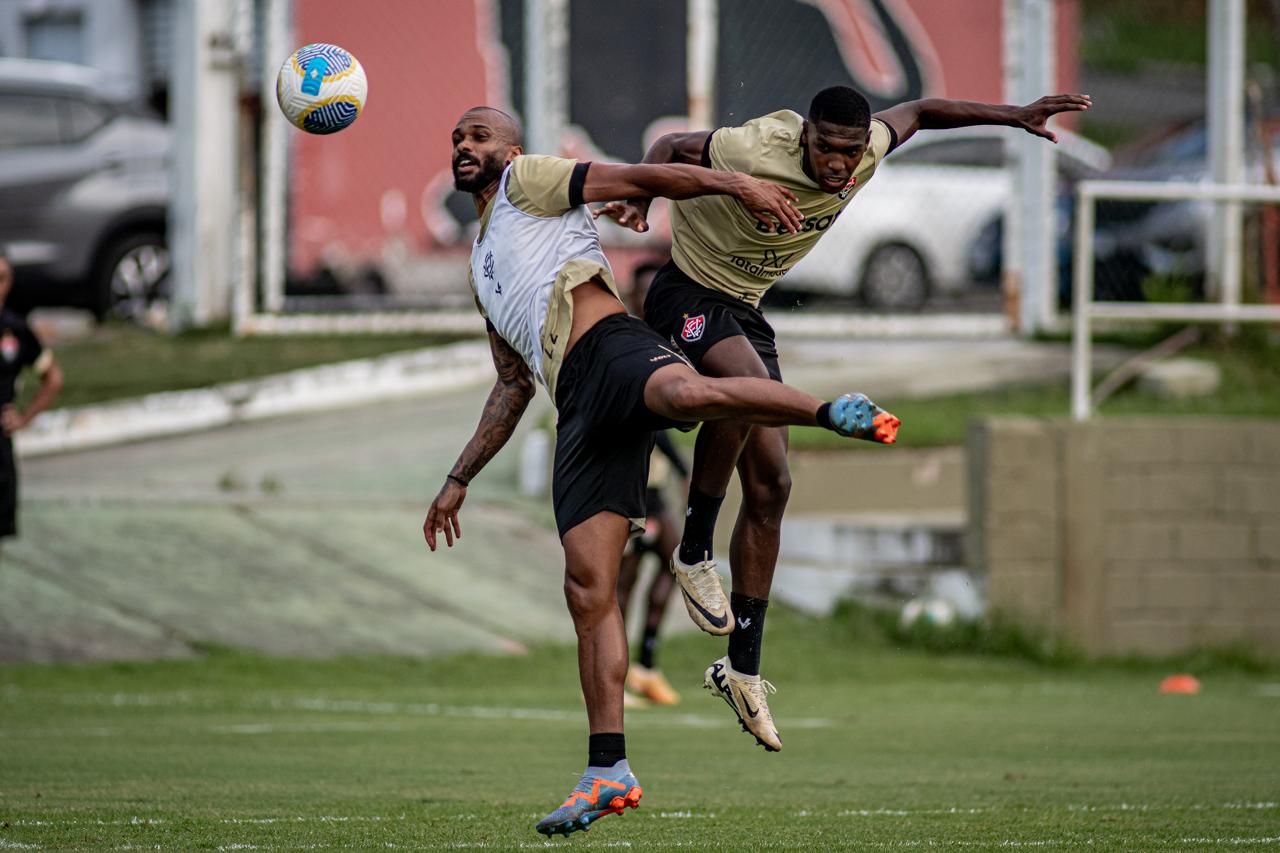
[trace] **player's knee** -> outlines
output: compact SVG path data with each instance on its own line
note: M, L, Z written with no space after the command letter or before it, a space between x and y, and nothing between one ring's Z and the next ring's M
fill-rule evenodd
M565 580L564 591L567 604L575 623L593 623L607 613L610 608L618 606L615 590L602 583L583 582L568 575Z
M743 486L743 506L754 522L778 522L779 524L788 501L793 481L788 470L783 467L763 472L755 472Z

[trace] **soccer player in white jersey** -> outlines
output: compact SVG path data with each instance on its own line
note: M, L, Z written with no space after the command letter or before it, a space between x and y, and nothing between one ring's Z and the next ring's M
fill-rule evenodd
M731 195L752 217L771 228L795 229L799 220L789 193L775 185L739 174L686 165L613 165L522 154L520 127L511 116L483 106L464 113L452 133L454 186L472 194L482 219L471 257L471 282L478 307L487 320L497 377L474 436L468 441L428 511L423 534L434 552L441 532L450 547L461 534L459 515L470 481L508 440L540 381L559 409L552 500L565 555L565 594L578 639L579 669L590 729L588 767L566 801L537 824L538 832L567 834L638 803L642 791L626 760L623 730L623 683L627 668L626 638L615 592L619 564L627 538L643 517L647 467L654 430L729 417L768 426L788 424L823 426L848 436L891 443L899 422L861 395L844 395L830 404L781 383L753 378L712 379L699 376L663 338L624 310L586 202L659 195L676 199L715 194ZM761 702L765 687L758 683L747 700Z
M1051 95L1025 106L996 105L940 99L909 101L873 115L865 98L850 87L833 86L816 94L806 116L784 109L734 127L666 135L655 142L645 157L645 163L686 163L747 174L778 183L795 194L804 225L796 232L761 229L737 207L712 196L679 201L671 204L672 259L655 277L645 304L645 321L664 337L675 342L704 376L781 378L773 330L758 307L762 295L813 247L843 212L886 156L920 129L1006 124L1056 142L1045 121L1057 113L1088 109L1091 99L1082 95ZM704 684L732 707L743 726L770 752L782 747L768 709L744 704L738 685L758 680L766 609L778 553L781 522L790 491L786 428L756 426L741 420L721 420L704 426L698 434L683 537L670 562L692 618L705 632L729 636L727 654L707 668ZM732 596L726 602L712 551L712 534L730 476L737 470L742 486L742 504L731 544ZM649 199L606 205L602 212L638 231L645 230Z

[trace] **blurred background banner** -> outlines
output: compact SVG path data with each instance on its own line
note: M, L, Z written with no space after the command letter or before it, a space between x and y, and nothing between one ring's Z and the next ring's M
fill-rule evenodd
M588 159L635 161L663 133L739 123L783 107L803 111L816 89L841 82L862 90L876 108L930 96L1021 103L1047 92L1084 91L1095 97L1090 113L1058 120L1058 147L1005 127L921 134L889 158L847 216L777 288L773 307L1003 315L1022 334L1064 330L1071 292L1078 181L1096 179L1275 182L1279 0L734 0L670 0L609 6L577 0L383 0L375 4L310 0L0 0L0 234L20 268L16 305L65 304L178 329L230 322L241 333L311 329L472 328L464 265L476 217L470 200L452 190L447 137L460 112L481 102L512 110L526 122L530 150ZM1276 206L1189 199L1116 199L1099 196L1092 230L1096 297L1125 301L1279 300ZM318 39L339 43L361 59L370 80L368 107L354 126L335 136L311 137L290 127L274 104L275 71L295 47ZM665 254L669 238L662 203L643 237L605 225L602 234L620 276Z
M705 98L712 127L738 123L784 107L803 112L814 91L831 84L852 85L867 94L875 110L929 95L1002 101L1001 0L957 4L932 0L827 0L812 2L762 0L717 4L666 1L607 8L587 3L567 3L565 20L574 45L561 60L567 68L567 113L551 117L558 127L556 153L585 158L636 161L662 133L689 129L692 106ZM431 303L465 305L466 293L457 286L474 213L469 200L452 192L445 140L459 113L483 102L508 108L539 127L546 119L527 110L529 81L556 57L530 55L529 7L545 5L537 0L480 0L457 4L382 3L373 15L336 0L300 0L294 3L294 40L302 43L337 31L357 56L367 56L374 106L353 130L335 139L294 139L290 172L290 274L295 280L312 282L331 274L360 289ZM1057 3L1058 88L1077 89L1078 3ZM625 266L636 251L662 252L667 235L661 215L652 236L640 242L611 227L604 231ZM710 73L700 81L688 59L703 53L711 60ZM428 32L434 49L420 50Z

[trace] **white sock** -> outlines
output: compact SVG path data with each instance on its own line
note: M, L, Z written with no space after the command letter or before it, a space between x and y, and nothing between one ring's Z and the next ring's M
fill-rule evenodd
M613 776L630 773L632 773L627 760L624 758L615 763L612 767L604 768L606 767L588 766L584 772L583 776Z

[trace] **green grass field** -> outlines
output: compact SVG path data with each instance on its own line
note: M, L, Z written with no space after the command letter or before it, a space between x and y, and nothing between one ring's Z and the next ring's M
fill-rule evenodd
M1223 373L1219 391L1207 396L1182 400L1168 400L1130 385L1103 402L1098 411L1101 416L1205 416L1280 417L1280 345L1264 342L1257 333L1242 341L1202 344L1183 354L1216 362ZM938 447L964 444L970 421L981 417L1007 415L1066 419L1070 411L1070 386L1067 378L1044 383L1013 385L986 391L919 399L878 398L876 402L900 417L903 423L898 442L899 447ZM796 428L791 430L791 447L795 450L842 450L863 451L884 449L866 442L847 440L826 430ZM1144 348L1160 340L1157 335L1122 340Z
M1280 673L1205 672L1200 696L1160 696L1155 689L1165 669L1112 666L1047 667L1019 661L896 650L839 620L820 622L778 610L772 616L764 671L780 688L772 704L784 739L784 752L768 756L740 731L721 702L692 687L721 644L701 635L674 639L666 650L666 669L687 697L681 707L629 714L629 756L647 793L639 810L555 845L694 850L988 848L1111 849L1276 849L1280 833ZM274 850L507 849L544 844L531 825L566 796L585 760L585 728L571 648L546 648L527 656L313 661L267 659L217 651L202 660L87 666L0 667L0 849Z

